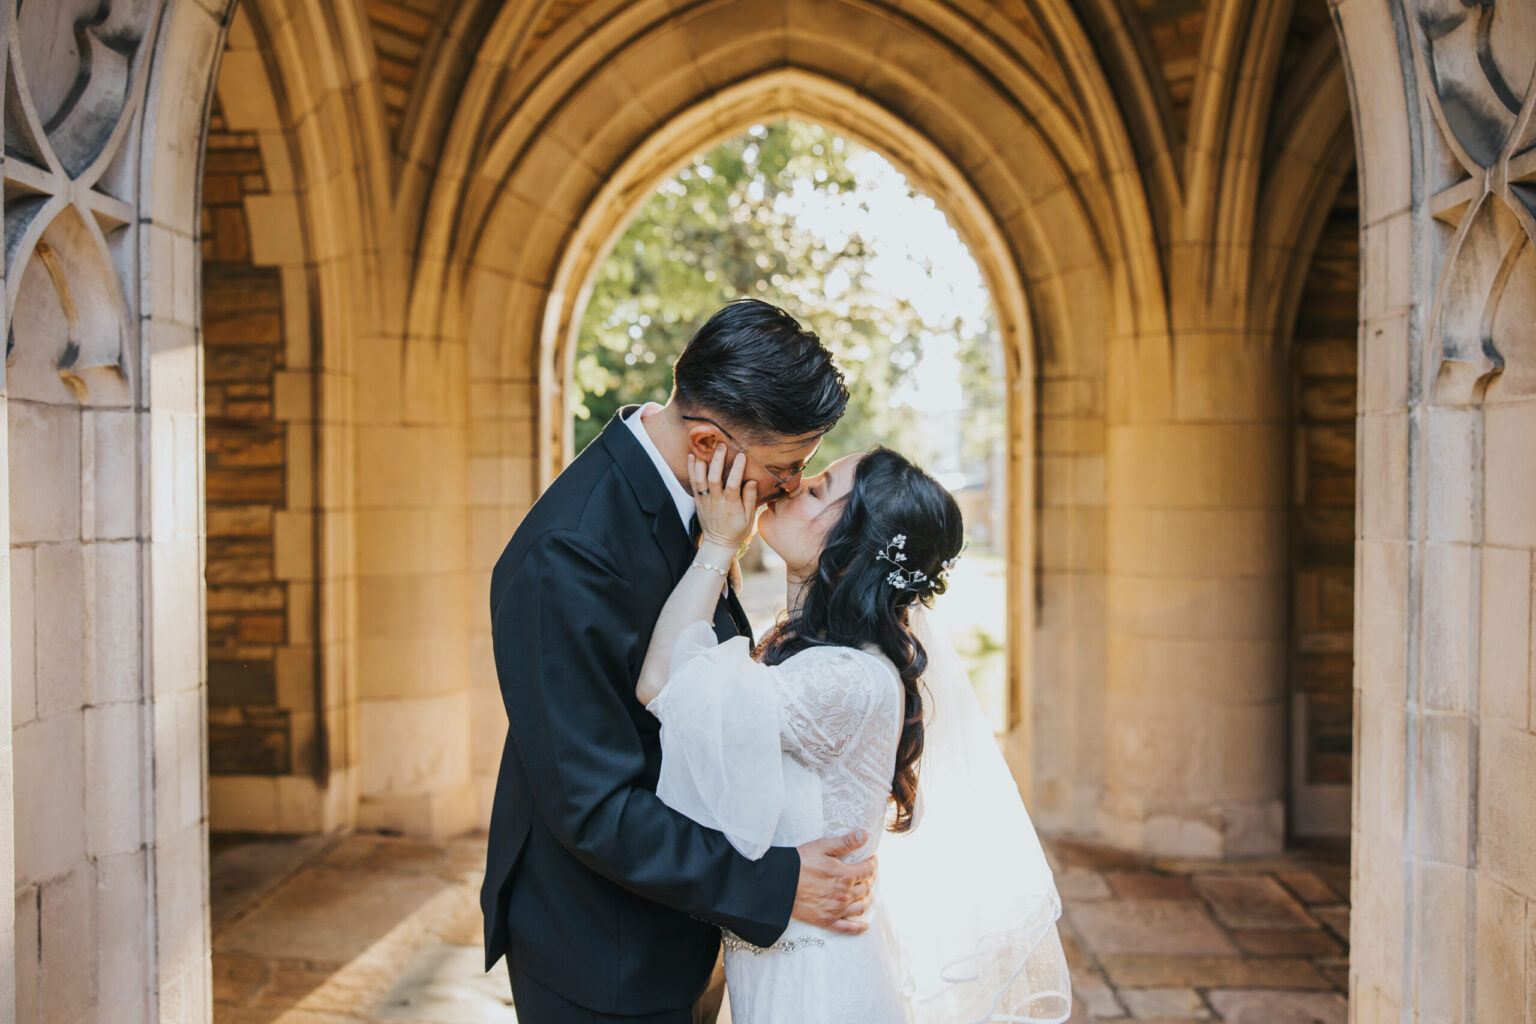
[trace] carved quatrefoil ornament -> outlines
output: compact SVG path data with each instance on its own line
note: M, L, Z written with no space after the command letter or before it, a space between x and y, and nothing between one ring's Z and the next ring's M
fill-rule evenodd
M123 404L131 398L129 346L133 321L126 284L133 264L134 172L131 143L144 91L140 56L149 53L158 0L4 0L4 204L6 360L0 383L13 396L54 402L69 399L96 404Z
M1438 128L1437 138L1426 140L1431 213L1440 228L1443 264L1431 318L1431 341L1441 355L1434 395L1439 403L1462 404L1478 400L1494 376L1502 374L1501 386L1513 394L1536 394L1536 219L1536 4L1515 0L1413 0L1417 74L1421 94Z

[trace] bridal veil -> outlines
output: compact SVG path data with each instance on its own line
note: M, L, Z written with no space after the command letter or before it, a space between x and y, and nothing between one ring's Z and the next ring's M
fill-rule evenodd
M1043 849L952 641L920 605L913 610L912 625L929 658L923 679L925 742L919 765L917 820L912 830L884 837L876 885L898 943L915 1024L958 1024L962 1022L1022 1022L1048 1024L1065 1021L1071 1014L1070 976L1056 926L1062 908Z

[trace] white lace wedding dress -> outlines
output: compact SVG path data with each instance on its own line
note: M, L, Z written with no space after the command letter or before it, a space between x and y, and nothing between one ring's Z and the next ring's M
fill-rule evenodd
M953 820L941 823L945 844L887 870L883 855L866 933L843 935L792 920L780 940L765 950L725 932L725 969L733 1024L926 1024L931 1021L1062 1021L1071 1010L1066 970L1054 924L1061 908L1036 838L999 757L985 768L1005 779L1006 792L988 790L989 808L1011 800L1026 831L1000 832L989 825L981 840L997 839L991 864L963 852L962 873L974 868L1004 875L1002 889L967 878L951 900L940 876L956 877L953 864L935 873L931 856L954 857L979 835ZM671 807L725 834L746 857L759 858L770 845L791 846L865 829L871 839L846 860L853 863L876 853L884 832L903 713L903 691L898 671L885 656L845 647L811 647L770 668L752 660L745 637L718 644L707 622L686 629L676 642L669 683L648 707L660 719L663 762L657 794ZM906 934L893 927L884 887L895 876L908 898L894 901ZM975 746L976 736L936 734L944 746ZM971 774L950 775L957 789L984 789ZM1032 889L1005 882L1012 872L1028 872ZM989 731L983 725L980 742L997 756ZM964 715L944 715L952 731ZM992 898L1011 889L1019 898ZM908 837L894 836L893 850ZM975 702L966 681L964 698Z

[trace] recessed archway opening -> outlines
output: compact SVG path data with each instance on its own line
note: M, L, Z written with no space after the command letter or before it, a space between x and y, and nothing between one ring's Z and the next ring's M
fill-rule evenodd
M719 306L739 297L757 297L786 308L828 343L845 374L851 397L847 414L827 436L808 474L839 458L881 444L900 450L926 468L957 497L966 519L968 548L936 613L951 630L996 732L1005 733L1013 719L1008 688L1007 370L990 293L977 263L942 209L883 154L819 123L789 118L754 125L692 157L651 191L592 275L568 382L573 452L584 448L625 403L667 401L672 363L696 327ZM758 635L770 628L787 605L783 562L759 540L744 555L743 601Z
M1355 560L1357 465L1356 412L1358 406L1359 196L1352 166L1333 198L1307 268L1291 338L1293 469L1290 532L1289 740L1288 837L1293 844L1347 846L1350 835L1354 712L1355 614Z
M241 7L235 11L210 109L200 214L206 595L207 760L211 845L215 854L249 836L323 833L335 827L335 809L328 808L329 766L327 723L317 656L318 616L314 366L304 225L295 193L294 157L268 61L258 46L252 15Z

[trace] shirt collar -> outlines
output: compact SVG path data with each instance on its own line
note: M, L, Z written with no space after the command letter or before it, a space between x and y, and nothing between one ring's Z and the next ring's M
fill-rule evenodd
M662 407L655 403L646 403L628 417L625 423L644 449L667 487L672 498L685 531L690 530L696 507L695 498L679 481L656 446L642 422L644 416L660 411Z

